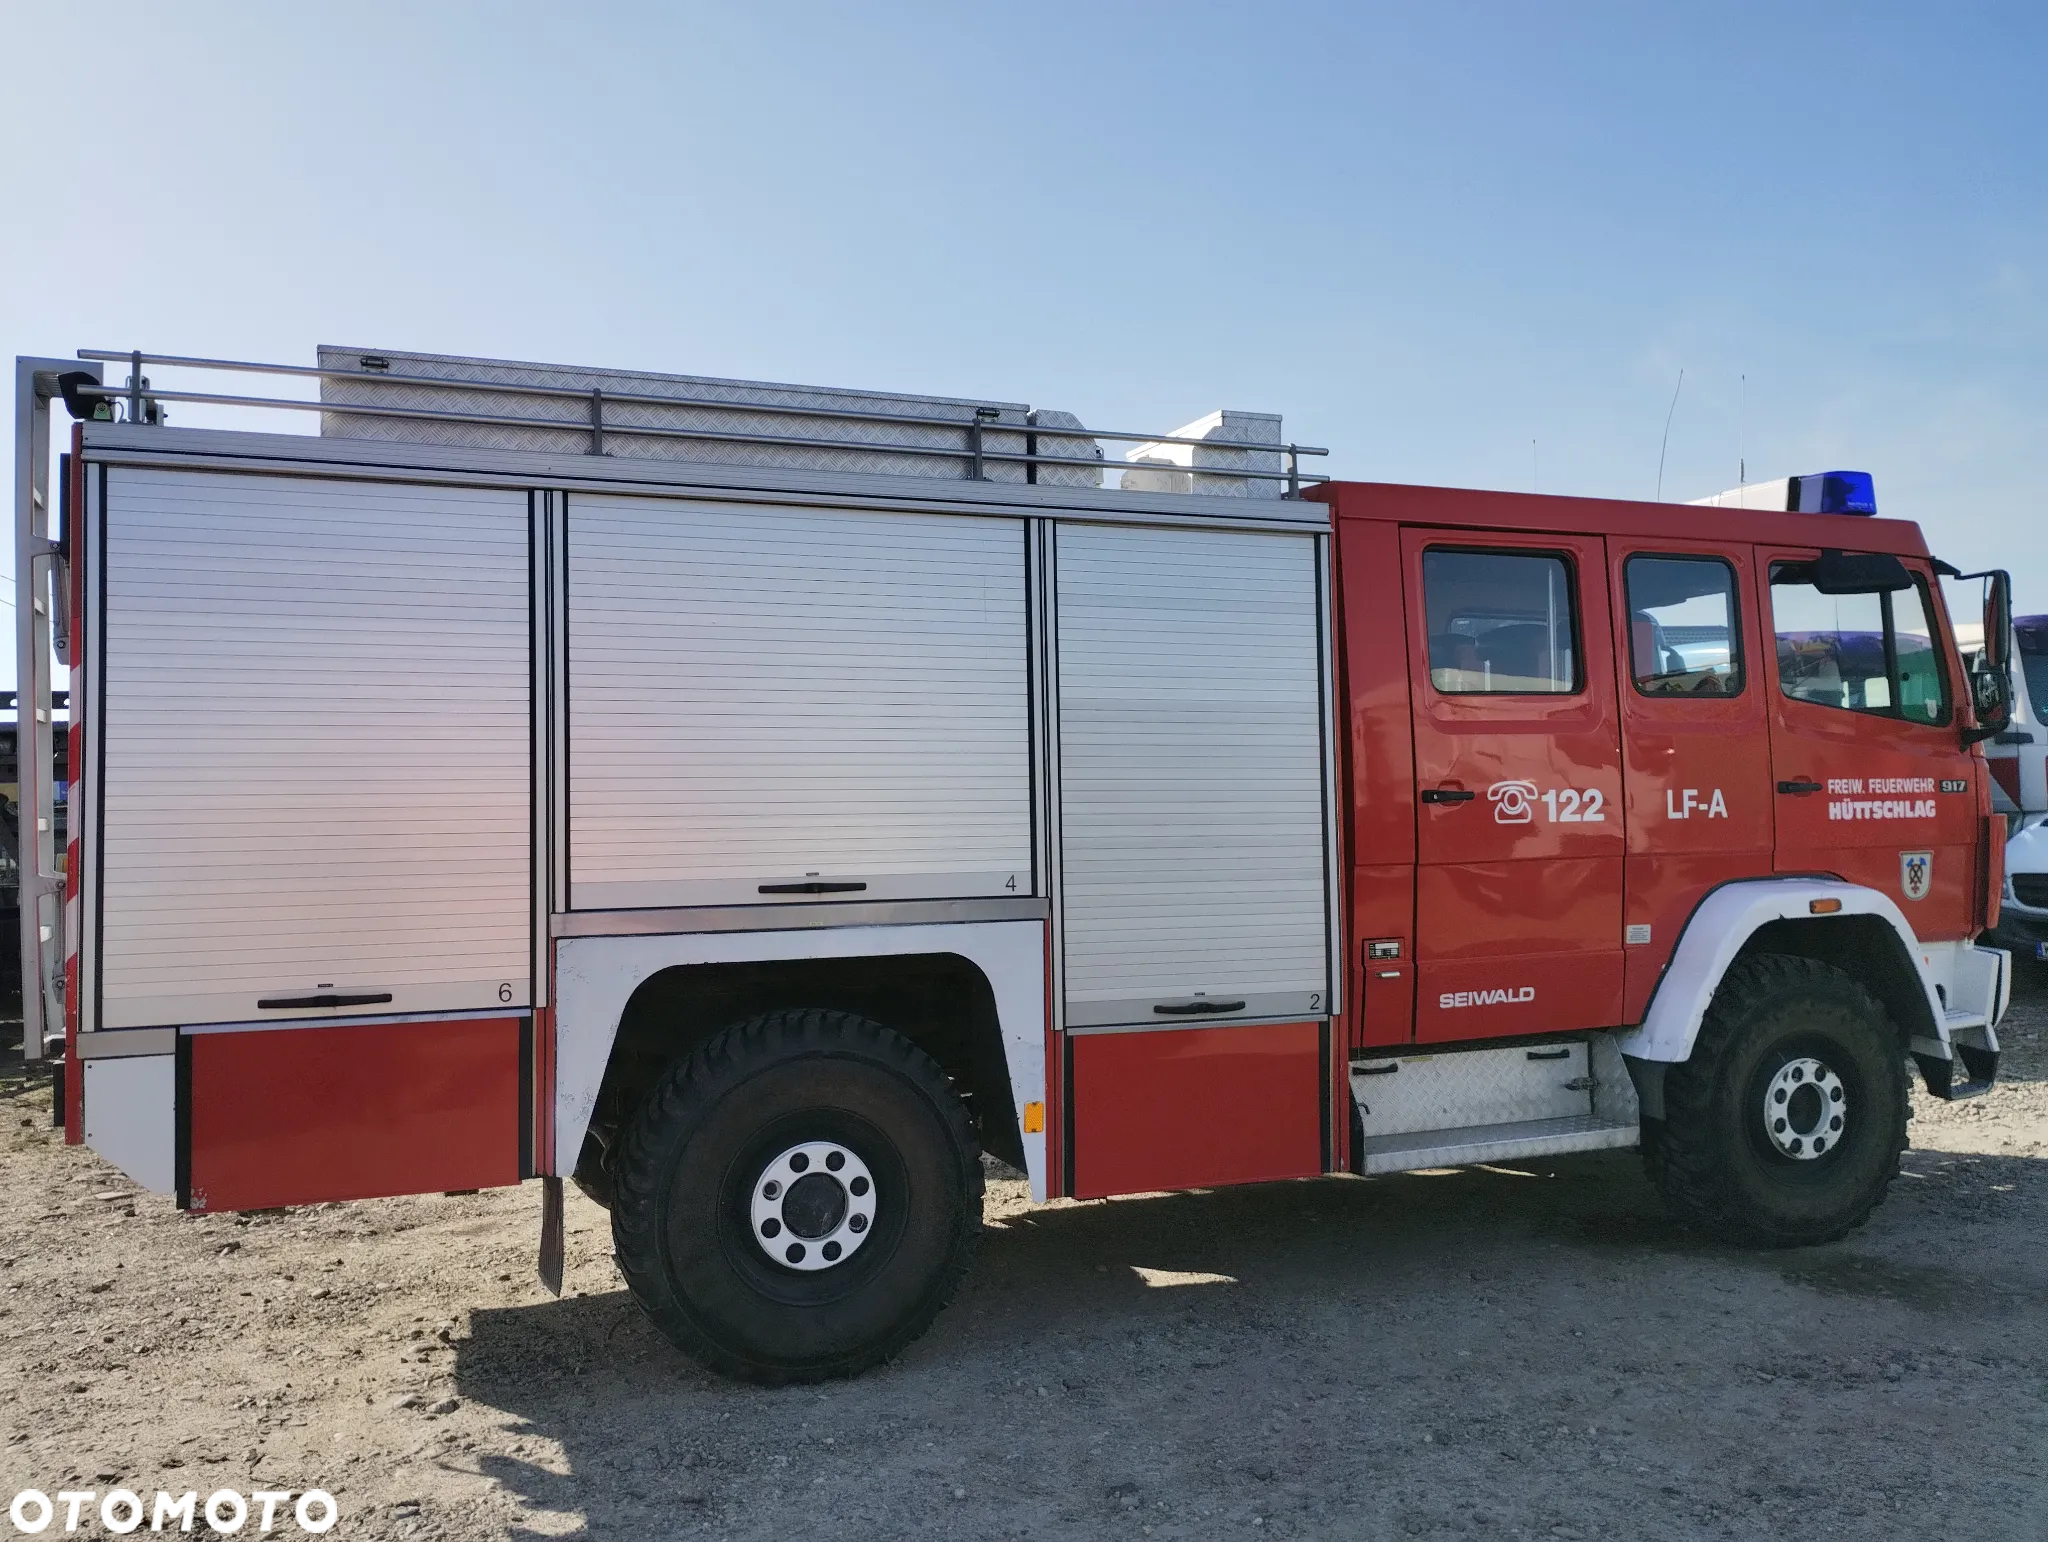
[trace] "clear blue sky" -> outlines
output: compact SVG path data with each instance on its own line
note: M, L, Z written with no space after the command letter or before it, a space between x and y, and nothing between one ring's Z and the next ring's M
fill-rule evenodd
M2048 610L2048 557L2038 554L2048 437L2048 7L1946 5L616 5L76 6L3 0L11 61L0 183L0 350L65 354L83 344L301 361L325 341L1030 400L1112 427L1167 428L1219 405L1272 411L1354 477L1650 498L1673 384L1684 368L1663 491L1687 499L1751 478L1845 466L1874 471L1883 511L1920 520L1945 556L2015 569L2023 609Z

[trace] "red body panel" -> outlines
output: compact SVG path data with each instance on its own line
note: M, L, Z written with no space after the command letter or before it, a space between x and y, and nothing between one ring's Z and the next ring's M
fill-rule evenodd
M1597 537L1405 528L1402 537L1416 785L1472 794L1467 802L1417 803L1417 1039L1439 1041L1612 1025L1618 1013L1622 972L1622 784L1604 548ZM1565 558L1578 599L1581 690L1551 695L1446 695L1432 685L1422 559L1430 551L1553 555ZM1443 999L1484 999L1486 1006L1441 1009ZM1512 785L1523 789L1516 799L1499 796Z
M1771 872L1772 791L1766 704L1770 688L1761 662L1772 636L1762 624L1748 545L1663 538L1609 538L1607 542L1615 606L1615 647L1623 742L1625 858L1624 925L1649 928L1649 940L1625 947L1622 1022L1639 1022L1689 916L1709 891L1724 882ZM1743 674L1740 690L1727 694L1650 695L1636 687L1631 668L1626 563L1636 555L1704 557L1724 562L1736 590L1735 615Z
M1072 1038L1074 1162L1074 1196L1083 1198L1162 1189L1246 1183L1316 1175L1322 1171L1320 1026L1310 1023L1079 1035Z
M1349 793L1341 803L1349 875L1345 956L1335 966L1346 971L1348 1011L1344 1034L1352 1047L1406 1042L1413 1032L1415 810L1414 730L1407 676L1407 635L1399 531L1393 526L1359 523L1336 547L1339 685L1348 729L1341 744L1340 767ZM1366 962L1375 941L1393 956Z
M1442 1042L1613 1025L1619 1020L1622 992L1619 863L1608 859L1554 859L1540 864L1511 862L1418 869L1418 927L1426 952L1417 964L1416 1040ZM1444 940L1433 948L1427 940L1435 934Z
M512 1184L520 1181L520 1018L298 1028L194 1035L190 1040L189 1209L245 1209Z
M1769 848L1763 851L1666 856L1646 854L1629 859L1624 917L1629 926L1650 926L1650 943L1625 947L1623 1008L1618 1023L1639 1024L1690 917L1707 894L1724 883L1771 874Z
M1821 784L1820 792L1775 794L1775 867L1780 872L1825 873L1884 892L1899 904L1916 935L1929 941L1972 937L1985 903L1977 890L1983 874L1978 849L1983 830L1976 796L1984 766L1960 748L1961 703L1968 698L1952 648L1942 643L1952 719L1944 724L1915 723L1791 699L1780 689L1775 649L1766 661L1773 777L1777 783ZM1915 851L1932 854L1930 884L1922 899L1913 900L1902 885L1902 859ZM1756 554L1757 582L1766 587L1772 560L1810 560L1819 548L1758 547ZM1937 595L1940 590L1925 562L1909 562ZM1873 812L1877 817L1839 818L1845 804L1853 813Z
M1339 962L1349 973L1348 1038L1353 1048L1404 1043L1413 1036L1415 967L1412 945L1412 922L1415 900L1415 870L1411 859L1408 863L1353 868L1348 933L1352 940L1347 959ZM1381 956L1373 957L1376 944Z

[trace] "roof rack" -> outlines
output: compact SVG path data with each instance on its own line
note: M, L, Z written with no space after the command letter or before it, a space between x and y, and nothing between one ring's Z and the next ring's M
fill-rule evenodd
M129 365L125 385L104 385L84 370L64 377L63 396L74 417L145 424L163 423L162 403L322 412L326 433L337 418L452 425L546 437L557 444L573 433L593 456L609 453L608 441L625 440L754 446L780 452L860 452L876 458L949 459L963 463L967 479L1038 481L1040 469L1079 468L1098 474L1106 465L1097 440L1131 444L1130 469L1149 477L1186 476L1193 491L1208 491L1219 481L1280 483L1287 498L1330 477L1300 470L1302 457L1328 455L1327 448L1233 437L1218 431L1202 436L1086 428L1070 416L1006 404L900 397L903 408L836 407L820 397L885 400L886 393L845 392L538 366L499 366L496 362L360 352L355 367L286 365L128 350L79 349L79 359ZM166 389L152 385L144 371L150 366L318 380L323 394L317 399ZM689 395L549 381L394 370L394 358L550 374L674 383ZM760 417L847 428L849 437L765 431L742 420ZM465 395L525 402L538 410L497 412L459 401ZM1241 417L1277 427L1280 420L1262 415L1212 414L1219 427L1242 431ZM875 428L925 432L886 440L867 436ZM958 442L934 442L930 430L951 430ZM992 467L1014 467L1008 477L990 477ZM780 402L765 392L806 398ZM698 422L673 421L694 412Z

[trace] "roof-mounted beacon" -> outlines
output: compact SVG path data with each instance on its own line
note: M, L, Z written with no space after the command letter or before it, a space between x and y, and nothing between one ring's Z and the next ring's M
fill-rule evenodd
M1692 500L1691 505L1779 512L1796 512L1874 516L1876 512L1873 477L1869 472L1838 470L1748 484L1708 497Z

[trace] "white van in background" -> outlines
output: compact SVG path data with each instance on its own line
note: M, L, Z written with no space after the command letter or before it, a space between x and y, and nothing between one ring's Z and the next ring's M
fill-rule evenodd
M2014 710L2010 727L1984 746L1993 777L1995 807L2007 815L2009 836L2005 854L2006 875L1999 924L1990 939L2021 957L2048 960L2048 722L2044 722L2035 704L2048 705L2048 614L2014 617L2014 654L2021 667L2014 672ZM1981 642L1981 626L1957 626L1957 645L1966 655Z

